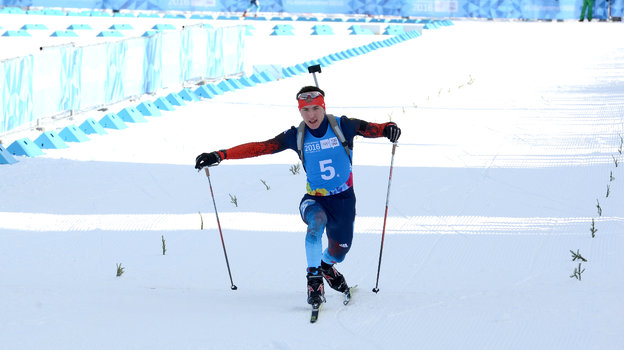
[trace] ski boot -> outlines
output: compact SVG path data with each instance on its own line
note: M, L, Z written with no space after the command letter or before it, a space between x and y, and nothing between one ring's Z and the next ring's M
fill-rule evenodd
M349 291L349 288L347 284L343 275L335 269L334 265L325 264L327 263L322 262L321 273L332 289L342 293L345 293Z
M322 302L325 302L323 277L320 273L318 268L309 268L307 275L307 285L308 295L307 302L311 305L318 307Z

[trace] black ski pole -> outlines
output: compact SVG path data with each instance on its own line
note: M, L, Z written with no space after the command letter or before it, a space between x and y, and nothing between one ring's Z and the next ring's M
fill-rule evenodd
M209 182L210 190L215 211L218 228L220 235L223 249L227 267L231 284L231 290L237 290L237 286L234 285L231 272L228 258L225 245L219 218L217 210L216 203L214 195L210 178L210 175L208 167L205 167L204 169Z
M389 177L386 200L384 217L382 234L378 266L376 283L375 288L371 289L374 293L378 293L379 289L378 287L382 257L384 241L388 208L390 192L391 183L393 170L393 166L395 151L397 146L397 142L393 143Z
M308 72L312 74L313 74L314 81L317 88L319 87L319 85L316 76L316 72L321 73L321 66L317 64L318 65L313 65L308 67Z

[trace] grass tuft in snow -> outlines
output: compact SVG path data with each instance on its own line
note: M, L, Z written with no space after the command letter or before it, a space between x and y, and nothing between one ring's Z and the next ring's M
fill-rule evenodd
M602 209L598 200L598 199L596 200L597 204L596 206L598 213L599 214L597 215L602 216Z
M164 235L161 235L162 245L162 255L165 255L166 253L166 243L164 237Z
M595 234L598 230L595 227L595 221L592 217L592 225L590 229L590 230L592 234L592 238L596 237L595 236Z
M203 217L201 213L201 212L198 211L200 218L200 230L203 230L204 228L204 224Z
M296 164L291 166L290 169L289 169L292 174L295 175L300 173L301 166L300 163L298 163Z
M576 252L575 252L571 250L570 251L572 255L572 261L580 260L584 262L587 262L587 259L583 257L580 253L579 249L578 248Z
M266 188L266 190L270 190L270 187L265 180L261 179L260 180Z
M229 194L231 201L231 203L235 205L237 208L238 206L237 197L230 194Z
M125 267L123 267L121 263L117 263L116 266L117 266L116 277L120 277L125 271Z
M583 268L582 267L582 263L579 263L579 265L577 269L576 267L573 273L570 277L571 278L576 278L580 281L581 281L581 277L582 273L586 270Z

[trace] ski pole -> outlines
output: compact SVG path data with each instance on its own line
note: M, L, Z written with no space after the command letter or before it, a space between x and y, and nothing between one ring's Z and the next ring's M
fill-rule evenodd
M321 73L321 66L317 64L318 65L313 65L308 67L308 72L313 74L314 81L317 88L319 87L318 80L317 82L316 72Z
M234 285L231 272L227 254L223 236L220 224L219 216L218 216L215 198L214 195L210 178L210 175L208 167L205 167L204 169L209 182L212 199L215 211L215 212L218 228L220 235L223 249L227 267L231 284L231 289L233 290L237 290L237 286Z
M376 283L375 288L371 289L374 293L378 293L379 289L378 287L382 257L384 241L387 217L389 200L391 183L393 170L393 165L396 147L397 147L397 142L393 143L391 160L389 176L387 192L384 217L382 234L378 266Z

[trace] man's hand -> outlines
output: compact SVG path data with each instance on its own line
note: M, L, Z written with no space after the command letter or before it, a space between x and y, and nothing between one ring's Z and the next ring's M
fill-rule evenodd
M203 153L198 156L197 155L195 169L201 170L203 168L207 166L210 166L219 164L222 160L218 152L213 152L209 153Z
M401 129L394 123L390 123L384 128L383 132L383 136L387 137L392 143L393 143L397 142L401 134Z

